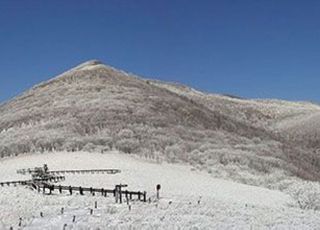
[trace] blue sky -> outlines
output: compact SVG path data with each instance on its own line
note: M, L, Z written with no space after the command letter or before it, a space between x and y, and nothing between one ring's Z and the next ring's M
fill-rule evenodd
M320 82L320 1L314 0L194 0L86 0L0 0L0 101L7 100L40 82L50 78L80 63L90 59L98 59L112 66L150 78L183 83L203 91L230 94L248 98L274 98L320 102L319 86Z

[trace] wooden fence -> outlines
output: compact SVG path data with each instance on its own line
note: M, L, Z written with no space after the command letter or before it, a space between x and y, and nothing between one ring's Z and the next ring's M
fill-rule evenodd
M92 195L100 194L106 198L109 194L116 198L116 202L122 203L123 198L125 197L127 201L132 200L135 198L139 200L140 201L146 202L147 200L147 192L122 190L120 185L116 185L114 189L95 188L91 187L81 187L56 185L52 184L40 183L32 183L28 185L30 185L39 192L43 191L44 194L47 190L50 194L56 190L61 194L63 191L67 191L71 195L75 193L73 192L77 192L81 195L84 195L85 192L89 192Z

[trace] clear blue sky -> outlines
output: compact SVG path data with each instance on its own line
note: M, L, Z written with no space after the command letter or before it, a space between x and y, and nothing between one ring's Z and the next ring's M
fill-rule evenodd
M90 59L98 59L108 64L142 76L169 81L180 82L204 91L231 94L251 98L274 98L320 102L320 1L315 0L143 0L35 0L0 0L0 101L6 100L42 81L50 78L80 63Z

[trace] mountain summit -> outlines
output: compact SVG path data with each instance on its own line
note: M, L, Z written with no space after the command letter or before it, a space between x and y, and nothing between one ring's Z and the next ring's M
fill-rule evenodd
M97 60L90 60L88 61L87 61L75 67L74 70L79 70L90 69L92 68L105 66L106 67L106 65L104 65L101 61Z
M314 152L318 147L313 135L303 135L308 142L301 141L290 124L300 124L299 120L307 119L308 114L318 115L320 110L318 106L308 103L300 103L277 101L246 100L224 96L202 93L191 88L180 85L151 80L146 80L108 66L97 60L93 60L84 63L48 81L39 84L19 96L0 106L0 153L2 157L32 152L57 151L75 151L79 150L104 152L114 148L124 153L133 154L155 161L184 162L222 177L232 177L240 180L245 179L252 183L258 183L262 175L276 173L275 178L285 174L296 175L304 178L315 179L319 176L319 156Z

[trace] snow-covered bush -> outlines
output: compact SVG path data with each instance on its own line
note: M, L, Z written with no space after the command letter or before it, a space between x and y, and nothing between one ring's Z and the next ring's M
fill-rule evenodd
M134 132L132 130L128 129L123 129L119 131L118 136L119 139L128 139L133 137L134 136Z
M134 153L139 147L139 141L133 138L129 139L121 139L117 141L115 145L117 149L125 153Z
M170 163L174 163L178 162L180 158L184 153L182 149L182 147L177 144L174 145L165 147L165 155Z
M83 148L82 150L88 152L94 152L94 151L96 147L97 146L92 143L87 143Z
M291 184L285 191L293 197L297 202L300 208L305 209L309 209L320 210L320 183L318 182L303 181L299 182L296 182Z

